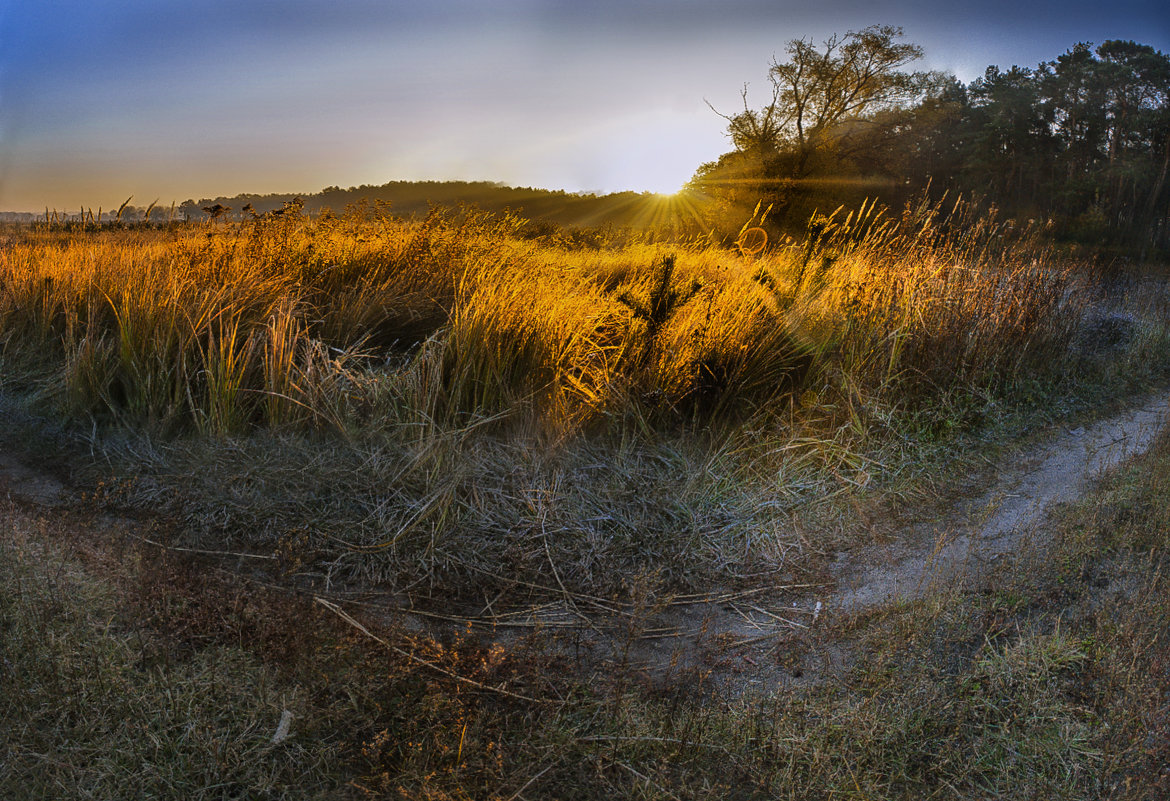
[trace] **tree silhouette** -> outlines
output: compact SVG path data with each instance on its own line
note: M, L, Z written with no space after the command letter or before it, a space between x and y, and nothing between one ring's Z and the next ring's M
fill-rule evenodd
M772 101L758 112L747 107L746 87L743 93L744 110L734 115L722 115L728 122L728 133L737 149L769 161L787 153L786 178L807 177L816 152L832 149L851 133L847 123L899 107L921 96L939 77L924 72L906 73L901 69L922 57L923 51L919 45L894 41L902 35L902 29L894 26L872 26L843 36L832 35L819 50L809 39L792 39L785 48L789 58L784 62L773 60L768 76L772 87Z
M1034 68L989 66L983 75L966 86L953 77L906 70L923 53L917 45L899 42L900 28L877 26L827 39L819 49L806 39L790 41L784 62L774 58L770 69L771 101L761 109L749 108L745 89L742 111L725 117L734 150L699 168L690 186L717 200L711 215L718 227L738 223L757 200L776 205L771 225L804 235L803 222L816 212L877 197L883 204L899 206L921 192L951 191L984 198L1006 217L1039 220L1056 236L1096 245L1170 249L1170 57L1152 47L1129 41L1076 44L1065 53Z
M214 205L203 207L203 211L207 213L211 221L215 221L225 214L231 211L231 207L216 202Z

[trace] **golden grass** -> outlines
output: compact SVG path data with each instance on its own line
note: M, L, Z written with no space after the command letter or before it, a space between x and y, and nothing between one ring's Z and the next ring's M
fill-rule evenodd
M1043 365L1063 345L1079 310L1069 274L1044 261L1036 241L958 205L925 205L890 220L872 207L813 221L805 241L779 245L757 259L710 245L627 244L615 249L576 250L520 239L518 221L439 211L414 224L362 212L313 220L292 217L232 226L180 228L169 231L30 232L8 248L0 265L0 340L6 360L40 370L72 413L112 418L162 431L190 428L221 436L259 427L352 426L344 410L363 406L357 375L390 377L430 422L458 423L484 416L520 416L569 431L616 419L708 422L713 415L783 407L782 398L832 386L899 400L958 383L992 385ZM673 265L663 281L659 265Z

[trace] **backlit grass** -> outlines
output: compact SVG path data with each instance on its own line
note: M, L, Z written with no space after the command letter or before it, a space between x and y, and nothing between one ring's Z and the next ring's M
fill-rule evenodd
M627 245L615 250L570 250L516 237L518 221L440 212L414 224L366 213L312 220L289 217L240 225L153 231L27 234L7 249L0 270L0 328L6 360L46 373L73 414L114 419L160 431L198 430L219 435L290 426L358 428L369 382L388 384L419 421L444 424L502 415L576 430L635 415L663 423L781 407L783 398L825 385L898 401L922 386L997 385L1046 364L1066 339L1080 306L1069 273L1049 262L1035 240L975 214L961 202L945 209L926 205L889 220L871 208L814 222L806 241L774 248L757 260L712 245Z
M1094 291L1079 272L1047 250L1039 231L984 216L968 203L950 201L887 212L870 205L813 219L803 239L776 241L755 256L705 240L578 245L564 236L527 238L519 219L439 210L416 222L392 218L381 207L311 219L291 213L246 223L79 231L21 229L0 253L0 352L6 389L36 399L38 410L65 416L113 466L121 502L170 510L185 522L184 537L210 548L228 541L272 553L295 543L313 581L349 575L409 587L462 587L478 594L486 575L507 575L544 585L619 592L627 575L655 575L666 587L685 588L808 567L844 531L847 514L815 508L922 491L930 465L967 433L1025 403L1045 402L1055 384L1075 389L1086 359L1072 347ZM1106 371L1127 379L1162 363L1166 339L1156 324L1139 320L1138 335ZM812 514L815 543L799 520Z

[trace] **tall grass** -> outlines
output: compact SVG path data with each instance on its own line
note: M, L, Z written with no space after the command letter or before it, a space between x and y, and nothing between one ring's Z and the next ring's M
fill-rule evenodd
M309 531L308 560L326 570L397 583L481 577L503 565L543 586L567 585L591 592L643 570L678 588L783 568L816 552L791 517L794 503L824 503L925 465L922 454L1004 394L1060 375L1086 297L1073 274L1048 257L1033 231L1015 229L962 203L924 204L898 215L871 207L812 220L806 236L752 255L702 242L625 241L609 248L523 237L522 222L464 211L437 211L422 221L399 221L377 208L310 220L294 212L233 225L15 234L0 255L0 361L8 388L20 384L93 430L118 425L170 444L125 456L127 473L195 476L173 491L194 496L183 512L195 532L266 548ZM245 477L223 491L227 474Z
M960 384L971 385L1010 381L1025 371L1036 374L1065 347L1087 299L1068 266L1055 258L1035 228L1016 229L1012 223L1000 223L961 199L949 204L924 202L895 218L872 206L812 220L806 242L791 245L775 276L763 269L757 278L773 290L783 319L795 335L836 370L871 388L903 395Z
M363 212L311 221L293 216L211 229L31 236L6 250L0 269L0 321L5 357L55 374L73 412L113 417L166 430L188 427L216 435L336 421L322 386L353 396L361 387L327 374L333 357L384 375L392 364L403 382L437 374L444 419L517 413L572 427L649 413L658 421L761 408L829 381L889 395L954 384L1000 382L1050 361L1077 317L1070 274L1045 261L1035 242L958 202L949 210L924 204L896 219L870 207L813 221L805 241L782 246L755 260L711 246L628 245L615 251L573 251L520 239L517 221L439 211L414 224Z

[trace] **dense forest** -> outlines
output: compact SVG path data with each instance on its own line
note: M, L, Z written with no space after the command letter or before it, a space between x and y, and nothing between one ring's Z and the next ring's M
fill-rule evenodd
M1041 220L1060 238L1147 250L1170 245L1167 217L1170 197L1166 181L1170 155L1170 58L1149 46L1127 41L1077 44L1063 54L1034 68L988 66L983 76L966 85L951 75L905 70L924 55L920 47L900 41L901 29L882 25L830 39L818 47L808 39L789 42L786 61L773 60L768 75L772 98L762 109L750 108L745 87L742 110L724 115L734 150L699 169L690 188L718 200L724 209L743 209L764 197L778 224L802 225L816 209L829 211L841 202L851 206L873 195L894 206L925 190L980 196L1010 218Z

